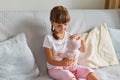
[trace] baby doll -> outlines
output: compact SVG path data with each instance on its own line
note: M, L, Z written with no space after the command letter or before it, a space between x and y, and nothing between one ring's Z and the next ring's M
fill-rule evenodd
M79 53L79 49L81 45L81 43L79 42L81 42L79 38L79 40L75 39L70 39L69 37L66 47L66 52L64 53L59 55L59 57L64 58L74 58L75 60L73 64L73 66L76 66L78 61Z

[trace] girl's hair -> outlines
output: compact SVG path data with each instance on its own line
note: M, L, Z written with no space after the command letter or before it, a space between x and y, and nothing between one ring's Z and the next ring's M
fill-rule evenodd
M62 6L57 6L53 8L50 13L50 20L51 22L60 23L61 24L62 23L63 24L70 21L70 16L68 11L67 8L66 8ZM53 26L52 24L51 30L53 33L53 37L58 40L59 38L55 33L54 28L53 30Z

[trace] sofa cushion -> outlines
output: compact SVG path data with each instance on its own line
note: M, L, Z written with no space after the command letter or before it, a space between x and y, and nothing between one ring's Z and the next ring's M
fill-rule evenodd
M5 80L3 79L8 80L32 80L37 76L38 76L39 73L37 67L36 67L34 59L31 51L27 44L25 34L23 33L20 34L14 37L7 40L3 41L0 42L0 79Z
M118 29L108 28L108 30L110 34L111 39L115 50L118 60L120 61L120 38L119 40L120 33L120 29Z
M101 25L97 27L96 27L89 32L90 33L83 34L84 39L85 37L86 47L86 52L84 53L80 53L82 54L79 58L79 62L77 62L81 65L87 66L93 68L98 68L106 66L114 65L119 63L116 56L115 51L113 47L111 39L109 34L108 29L106 24L102 24L104 25Z

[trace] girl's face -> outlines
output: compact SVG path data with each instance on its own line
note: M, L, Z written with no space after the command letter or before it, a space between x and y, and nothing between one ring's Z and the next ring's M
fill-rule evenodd
M68 26L68 22L66 23L58 23L52 22L53 27L55 31L58 35L59 32L61 34L65 32Z

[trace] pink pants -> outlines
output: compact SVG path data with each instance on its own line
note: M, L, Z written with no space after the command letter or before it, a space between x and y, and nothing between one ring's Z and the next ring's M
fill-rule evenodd
M50 76L51 77L56 80L72 80L70 79L74 77L79 78L83 78L81 79L83 80L83 79L86 80L87 75L91 72L93 72L93 70L89 68L81 66L77 66L76 68L70 67L64 67L66 68L60 67L55 67L48 70L48 72Z

